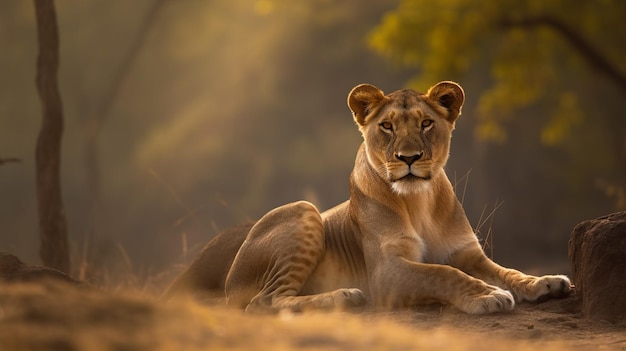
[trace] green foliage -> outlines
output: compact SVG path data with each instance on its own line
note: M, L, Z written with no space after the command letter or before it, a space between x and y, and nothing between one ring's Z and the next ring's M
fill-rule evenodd
M399 5L397 10L386 14L381 24L370 36L370 43L372 47L398 63L421 68L420 73L412 83L415 87L426 88L443 75L455 74L468 69L471 62L481 48L478 40L487 27L484 18L484 5L473 5L457 1L402 1Z
M480 121L475 133L480 139L501 142L506 140L508 131L506 125L515 112L524 107L542 105L546 115L540 132L542 142L548 145L561 144L574 135L574 127L581 124L592 111L587 110L577 101L584 98L590 64L579 52L581 48L559 29L558 24L570 29L582 40L590 42L593 48L623 70L626 66L620 58L625 54L622 19L626 9L626 3L620 1L602 0L580 2L571 0L491 1L451 0L434 1L422 0L403 0L395 10L387 14L377 28L371 33L369 42L372 48L397 63L418 68L418 73L409 84L421 90L433 82L461 75L484 65L488 66L490 82L480 96L476 112Z

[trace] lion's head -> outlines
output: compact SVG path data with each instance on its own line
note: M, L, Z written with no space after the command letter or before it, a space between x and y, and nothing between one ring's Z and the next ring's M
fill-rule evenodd
M414 194L430 184L430 180L442 172L448 158L451 134L456 120L460 115L464 97L463 89L457 83L446 81L435 84L425 95L409 89L396 91L387 95L373 85L361 84L352 89L348 97L348 104L364 138L367 159L373 170L388 183L393 191L399 194Z

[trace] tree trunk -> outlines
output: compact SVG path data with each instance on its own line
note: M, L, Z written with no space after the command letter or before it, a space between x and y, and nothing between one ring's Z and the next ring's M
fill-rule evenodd
M36 175L39 221L40 242L40 256L45 265L59 270L66 273L70 272L70 261L67 236L67 230L61 195L60 169L61 159L61 141L63 130L63 116L61 99L58 88L57 77L59 62L59 37L55 9L53 0L34 0L37 24L38 50L36 84L42 108L42 123L36 146Z

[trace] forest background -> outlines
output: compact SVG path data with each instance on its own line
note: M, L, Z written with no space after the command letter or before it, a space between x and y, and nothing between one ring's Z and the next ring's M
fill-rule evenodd
M348 177L361 139L345 102L348 91L358 83L371 83L388 92L409 86L423 92L440 80L455 80L465 88L467 100L454 134L447 172L489 254L502 264L540 273L555 269L567 273L567 241L572 228L581 221L626 208L626 124L621 105L626 95L625 31L621 30L626 3L618 1L522 1L416 0L391 1L327 0L191 0L79 1L67 0L56 2L61 42L59 79L65 119L62 155L62 187L74 275L96 280L103 270L110 276L125 273L148 277L191 260L212 236L231 225L258 218L275 206L305 198L325 210L348 198ZM11 0L0 3L0 160L13 161L0 164L0 248L37 264L38 235L34 153L41 113L34 82L37 44L32 2Z

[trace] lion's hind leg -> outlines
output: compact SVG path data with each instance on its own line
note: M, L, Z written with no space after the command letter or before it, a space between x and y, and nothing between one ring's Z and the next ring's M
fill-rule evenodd
M229 304L245 307L247 311L255 311L270 312L285 309L297 311L312 309L330 309L361 305L365 302L362 291L355 289L340 289L315 295L299 296L300 291L324 253L325 248L324 229L319 211L310 203L302 201L282 206L271 211L261 218L251 230L237 255L226 280L226 293Z

